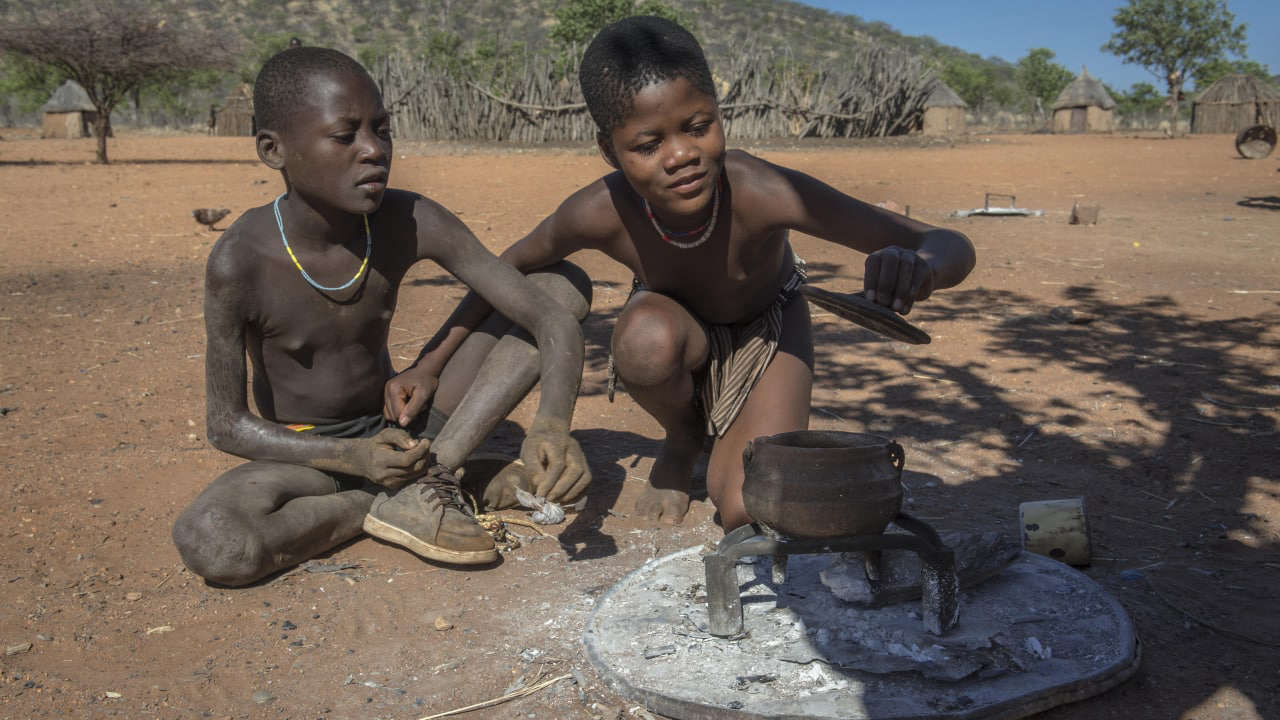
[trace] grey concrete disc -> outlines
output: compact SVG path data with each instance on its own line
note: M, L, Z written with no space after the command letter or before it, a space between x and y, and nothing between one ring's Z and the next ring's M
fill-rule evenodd
M745 616L745 638L723 639L706 634L707 617L701 547L694 547L654 560L625 577L600 598L583 635L588 656L606 683L622 696L679 720L848 720L1020 718L1106 691L1130 676L1137 667L1141 650L1130 620L1118 602L1084 574L1049 558L1023 553L997 575L973 589L961 588L960 623L941 638L928 634L920 624L918 604L908 603L879 608L861 607L838 599L822 583L820 573L841 560L838 556L802 555L790 557L788 581L779 589L771 583L768 558L737 566Z

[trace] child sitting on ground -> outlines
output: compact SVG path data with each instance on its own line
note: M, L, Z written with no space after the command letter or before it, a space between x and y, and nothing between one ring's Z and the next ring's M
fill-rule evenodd
M284 51L266 62L255 83L256 144L261 161L282 173L287 191L269 205L249 210L223 235L210 254L206 271L207 421L211 445L249 460L219 477L179 516L172 533L183 561L196 573L221 585L243 585L320 553L364 531L428 558L459 565L496 560L495 542L476 522L452 472L541 377L541 401L520 453L530 474L528 490L556 501L581 495L590 478L581 450L568 433L581 373L583 339L577 322L588 313L590 285L584 273L567 263L527 278L491 254L452 213L423 196L387 188L392 156L390 120L376 85L359 63L332 49L301 47ZM395 377L386 343L400 285L411 265L428 258L469 286L497 310L474 333L437 338L407 372ZM247 405L245 352L253 363L254 415Z
M678 524L687 511L693 470L708 435L714 436L707 472L707 488L726 532L750 521L742 503L743 447L754 438L808 427L813 355L808 306L798 290L806 277L787 240L792 229L866 253L865 298L904 314L935 290L959 284L974 266L974 250L966 237L858 201L809 176L736 150L728 153L711 73L697 40L679 25L657 17L631 17L604 28L585 51L579 75L587 106L598 127L598 149L615 171L576 192L527 236L503 253L502 258L524 272L546 267L581 249L598 249L627 267L635 275L634 289L619 316L612 337L612 368L631 396L660 423L667 435L636 510L642 516ZM453 318L481 318L488 309L474 297Z

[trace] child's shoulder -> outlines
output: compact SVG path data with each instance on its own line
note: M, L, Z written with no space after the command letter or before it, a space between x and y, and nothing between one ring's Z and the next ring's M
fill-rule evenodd
M735 211L768 222L776 221L789 216L795 205L796 191L787 169L741 150L731 150L726 155L724 163L727 178L733 190Z
M633 193L621 171L615 171L592 182L576 191L563 201L556 211L554 217L558 230L562 232L572 229L574 234L599 238L609 237L623 227L618 206L631 201L629 194Z
M377 218L381 224L402 225L406 227L416 226L420 229L436 228L445 223L458 222L457 214L446 207L441 203L423 194L398 188L388 188L384 194L381 206L377 212Z
M223 232L211 250L207 262L207 270L210 275L226 278L242 275L258 265L268 242L280 243L279 232L272 205L268 203L245 211Z
M785 182L784 174L781 167L740 149L727 150L725 156L724 165L730 181L739 181L738 184L750 187L768 186L777 183Z

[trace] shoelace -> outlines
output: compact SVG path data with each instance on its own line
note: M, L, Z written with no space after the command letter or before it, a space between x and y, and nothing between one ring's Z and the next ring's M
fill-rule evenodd
M445 466L438 464L430 466L427 474L415 482L415 487L421 492L430 492L440 499L446 507L454 507L470 517L474 515L473 509L462 499L460 483L456 476Z

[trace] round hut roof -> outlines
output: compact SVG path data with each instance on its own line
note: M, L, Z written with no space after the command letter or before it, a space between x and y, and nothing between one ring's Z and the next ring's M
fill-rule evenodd
M964 108L968 106L959 95L951 88L942 81L938 79L933 89L927 98L924 104L926 108L937 107L957 107Z
M52 94L50 98L41 108L42 112L64 113L69 112L94 111L96 109L83 87L73 80L68 79Z
M1101 82L1087 73L1087 69L1082 69L1082 73L1062 91L1052 106L1053 110L1072 107L1097 106L1107 110L1113 109L1116 104Z
M1221 77L1201 93L1196 99L1196 103L1231 104L1251 104L1257 102L1280 102L1280 90L1264 81L1249 75L1239 74L1229 74Z

